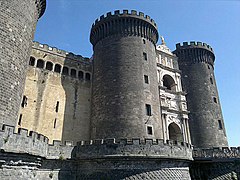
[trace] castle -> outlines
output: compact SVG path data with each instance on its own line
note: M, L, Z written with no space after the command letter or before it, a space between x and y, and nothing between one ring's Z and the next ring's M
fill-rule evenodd
M141 12L127 10L110 12L96 20L91 29L90 40L93 46L94 53L92 58L87 58L36 42L32 42L37 21L44 13L46 6L46 0L13 0L0 2L0 68L1 72L0 101L0 179L240 179L240 147L230 147L229 149L214 74L214 66L215 56L212 48L205 43L197 42L178 44L173 52L168 48L162 36L161 45L156 45L159 38L156 22Z

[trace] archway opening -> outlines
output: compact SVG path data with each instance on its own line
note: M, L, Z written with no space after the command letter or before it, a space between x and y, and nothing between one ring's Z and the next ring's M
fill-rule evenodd
M52 71L53 67L53 63L52 63L48 61L46 64L46 69L50 71Z
M56 63L54 70L54 72L60 73L61 71L61 65L57 64Z
M44 61L40 59L38 60L37 61L37 67L40 68L44 68Z
M174 79L169 75L164 75L163 78L163 86L165 86L168 90L175 91L176 91L176 87Z
M169 135L169 139L172 140L176 141L183 142L183 137L181 131L179 127L176 123L171 123L168 127Z

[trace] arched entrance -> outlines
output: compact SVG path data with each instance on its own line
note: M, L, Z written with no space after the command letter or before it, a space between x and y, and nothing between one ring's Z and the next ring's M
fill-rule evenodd
M183 142L183 137L181 131L179 127L176 123L171 123L171 125L170 123L168 127L169 135L169 139L172 140L176 141Z

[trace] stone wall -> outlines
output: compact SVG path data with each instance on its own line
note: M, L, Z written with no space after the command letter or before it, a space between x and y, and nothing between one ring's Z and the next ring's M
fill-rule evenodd
M221 147L223 148L218 148L198 149L194 149L193 154L194 161L192 163L190 167L191 177L193 180L202 179L212 179L216 180L231 179L235 180L240 179L240 147Z
M88 58L84 58L81 56L70 53L35 42L33 45L31 56L27 70L27 75L24 93L25 98L23 100L18 119L18 127L21 127L41 133L47 136L51 142L55 140L69 141L69 143L75 143L80 140L89 140L89 129L91 90L91 73L92 69L91 62ZM86 74L90 75L88 78Z
M30 56L32 39L34 34L37 21L40 16L44 13L46 0L8 0L6 1L0 1L0 68L0 111L0 124L4 124L4 123L15 126L24 88L24 84L26 76L26 71L28 60Z

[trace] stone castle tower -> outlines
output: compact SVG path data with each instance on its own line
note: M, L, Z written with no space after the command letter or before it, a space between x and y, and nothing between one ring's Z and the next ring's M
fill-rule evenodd
M32 42L36 26L38 20L43 14L45 10L46 6L46 0L9 0L5 1L0 1L0 15L1 19L0 24L1 29L0 30L0 57L1 61L0 72L1 72L0 79L1 84L0 89L0 124L8 124L14 126L16 125L17 121L18 114L23 93L26 76L26 71L28 64L28 60L30 56L32 46Z
M189 120L192 142L196 147L204 148L213 147L219 147L228 146L224 124L216 83L214 75L214 66L215 56L212 48L208 45L204 43L198 42L197 43L193 42L189 44L185 42L182 46L179 44L176 45L176 49L174 52L178 57L179 67L183 74L182 73L183 90L187 91L187 96L188 108L190 112L189 116Z
M240 176L240 148L232 148L224 147L227 143L213 71L214 54L211 48L205 44L178 44L174 55L162 39L162 44L157 46L158 36L157 26L150 17L140 12L123 10L102 16L92 25L90 40L93 45L93 59L85 58L50 46L32 42L34 32L37 20L44 12L46 5L46 0L12 0L8 1L0 1L0 40L1 76L0 125L4 124L0 130L0 179L176 179L212 179L216 177L228 179ZM193 148L189 129L191 130L193 146L205 148ZM223 148L206 148L218 145ZM17 116L22 98L22 102L17 122ZM181 83L181 76L183 80L183 89ZM189 115L192 122L188 123ZM25 77L27 73L27 78L25 86ZM31 44L33 48L31 53Z
M90 40L93 45L94 54L93 69L92 109L91 128L91 139L114 138L131 138L135 137L140 138L162 138L162 131L160 113L160 107L155 58L156 56L155 49L155 45L158 39L158 33L155 22L148 17L142 14L138 15L136 11L129 12L124 10L121 15L119 11L115 11L114 15L109 14L105 17L100 17L100 21L96 21L92 28Z

